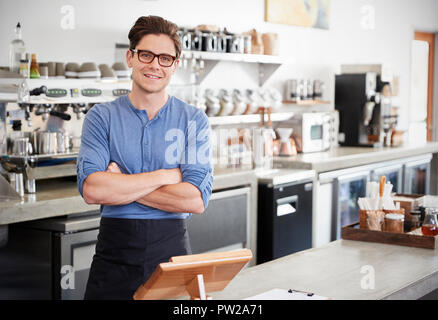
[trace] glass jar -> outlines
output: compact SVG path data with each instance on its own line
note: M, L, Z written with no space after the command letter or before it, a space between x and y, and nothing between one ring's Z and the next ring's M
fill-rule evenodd
M415 211L411 211L410 216L409 226L408 230L412 231L416 230L421 227L421 211L417 210Z
M433 208L426 208L426 211L424 220L422 226L422 231L423 235L430 236L434 236L438 235L438 224L437 213L438 213L437 209Z
M400 214L391 214L391 213L385 215L384 224L384 231L394 233L403 233L404 231L404 215Z

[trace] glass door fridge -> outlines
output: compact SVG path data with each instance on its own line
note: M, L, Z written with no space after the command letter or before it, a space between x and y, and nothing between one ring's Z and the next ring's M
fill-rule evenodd
M386 163L380 164L374 168L371 172L371 181L379 182L381 176L385 176L387 182L390 182L393 186L392 192L403 193L403 162L393 163L395 162Z
M359 222L359 216L358 197L365 197L367 192L367 186L370 176L370 170L361 170L356 172L340 175L334 179L333 193L334 197L333 201L334 207L332 221L332 240L336 240L341 238L341 231L342 227Z
M427 195L430 191L430 181L431 161L433 155L429 154L424 156L416 158L413 158L409 161L407 161L404 167L404 194L423 194Z

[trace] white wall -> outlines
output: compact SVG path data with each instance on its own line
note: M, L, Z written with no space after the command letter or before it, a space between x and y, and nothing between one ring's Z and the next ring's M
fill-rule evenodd
M294 65L282 66L266 84L282 90L284 81L289 78L320 78L327 83L327 99L333 100L333 85L334 73L338 71L341 63L383 63L391 66L395 75L400 75L400 93L393 103L401 108L401 128L407 128L410 78L410 53L414 30L433 32L438 32L438 0L331 0L331 30L315 29L273 24L264 22L264 0L186 0L182 1L174 0L87 0L16 0L12 1L0 0L0 65L8 65L8 46L13 37L14 26L18 20L22 23L24 39L29 51L37 53L39 62L48 61L112 63L114 59L114 43L119 42L127 42L127 33L138 16L151 14L160 15L180 25L195 26L199 24L216 24L235 32L245 31L254 27L263 32L277 32L280 36L280 55L293 57L297 60ZM204 87L233 87L248 88L257 86L257 72L253 66L238 66L223 62L205 79ZM71 5L75 8L76 26L75 30L62 30L60 23L63 15L60 8L65 5ZM368 4L375 7L375 30L364 30L361 26L363 15L360 10ZM230 77L230 71L238 72L237 76Z

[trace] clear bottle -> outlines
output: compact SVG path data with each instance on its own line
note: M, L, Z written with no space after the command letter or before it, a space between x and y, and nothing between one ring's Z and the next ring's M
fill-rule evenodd
M422 234L425 235L430 236L434 236L438 235L438 220L437 216L438 210L435 208L426 208L426 213L422 226Z
M21 25L19 21L15 29L15 39L10 43L9 62L9 71L18 73L19 71L20 64L20 60L25 53L26 51L25 44L22 38L22 37Z

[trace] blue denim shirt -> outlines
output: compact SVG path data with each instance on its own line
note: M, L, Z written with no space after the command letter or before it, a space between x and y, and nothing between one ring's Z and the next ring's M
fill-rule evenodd
M77 165L78 189L83 196L83 183L87 176L95 172L105 171L110 162L116 162L123 173L128 174L134 174L162 169L180 168L182 175L182 180L196 186L200 191L206 209L212 190L213 178L210 157L210 129L208 118L203 111L187 104L171 95L167 102L153 119L149 120L146 110L140 110L134 107L127 96L122 96L114 101L93 106L88 112L83 123L80 152L78 156ZM171 213L133 202L125 205L115 206L101 205L101 213L103 217L110 217L134 219L187 219L192 213Z

